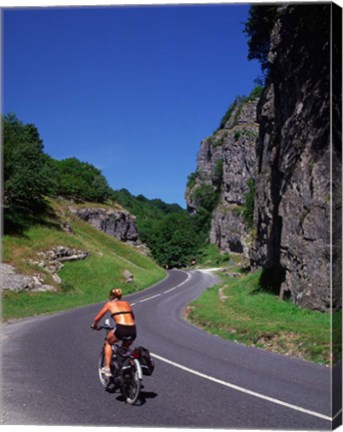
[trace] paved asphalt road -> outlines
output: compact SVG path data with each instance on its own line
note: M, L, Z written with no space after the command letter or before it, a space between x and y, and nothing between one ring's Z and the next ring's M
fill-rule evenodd
M14 425L41 425L120 426L251 429L293 429L318 430L331 428L330 387L330 369L226 341L197 329L182 318L185 305L214 283L215 278L212 274L198 271L185 272L172 270L167 279L148 290L126 297L133 304L139 332L136 345L147 346L155 357L156 368L153 376L144 378L140 403L136 407L125 404L118 393L112 394L104 391L98 380L97 361L104 333L91 331L90 324L102 304L95 305L51 316L24 320L4 326L2 330L2 370L3 404L2 423Z

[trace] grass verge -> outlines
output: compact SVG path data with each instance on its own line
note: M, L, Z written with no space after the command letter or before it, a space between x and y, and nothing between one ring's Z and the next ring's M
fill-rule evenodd
M124 295L143 289L163 279L166 275L165 271L154 263L151 259L141 254L137 249L122 242L96 229L68 212L65 206L58 202L51 202L52 211L48 217L31 226L19 235L4 235L3 240L3 262L13 265L18 273L30 275L39 273L45 279L45 283L54 284L50 275L29 260L37 260L39 252L49 250L59 245L89 251L90 255L85 260L65 264L63 268L58 274L62 280L57 292L32 293L25 291L17 293L4 290L2 297L2 319L6 320L56 312L107 300L109 289L115 286L122 288ZM127 269L134 277L134 282L126 283L123 273ZM61 227L66 221L71 227L73 232L67 233Z
M301 308L288 301L281 301L274 295L261 291L259 287L260 272L256 272L237 278L222 276L223 283L207 290L187 308L187 318L194 324L209 332L238 343L261 348L325 365L330 365L331 360L330 327L330 314ZM333 350L340 353L340 347L337 342Z

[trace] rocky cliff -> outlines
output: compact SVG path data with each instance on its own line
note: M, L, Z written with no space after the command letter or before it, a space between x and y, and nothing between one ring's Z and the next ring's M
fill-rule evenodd
M199 207L196 191L205 186L210 187L217 197L212 214L210 240L229 252L243 252L253 268L262 268L261 285L278 293L282 297L289 296L293 302L303 307L324 311L341 308L340 276L341 256L339 242L333 244L334 257L331 248L331 230L340 238L341 228L341 135L336 133L334 145L330 145L330 4L320 4L283 6L279 8L279 16L271 35L268 78L257 108L257 120L255 116L256 101L250 101L239 110L233 111L224 127L212 137L203 141L198 157L196 173L190 179L186 193L186 199L190 213L195 213ZM249 229L243 217L248 189L247 180L253 177L255 186L253 228ZM214 183L215 167L222 163L222 175L220 187ZM333 280L337 282L332 291L330 283L332 259L334 271ZM336 224L331 218L331 214L337 217Z
M253 265L265 268L261 281L265 286L280 290L280 296L287 292L294 302L304 307L322 310L329 310L332 300L330 288L330 205L331 201L330 130L330 4L322 5L297 5L284 7L272 33L269 57L270 71L268 80L258 108L259 136L257 143L257 162L255 208L256 239L250 254ZM335 163L340 163L339 159L334 157ZM336 298L333 306L338 307Z
M81 208L77 209L70 206L70 211L96 228L122 241L134 244L138 241L138 235L136 223L136 218L128 212L124 210L120 210L101 208Z
M216 197L211 221L210 238L211 242L218 245L223 251L243 253L247 256L250 242L250 230L245 221L243 214L246 196L249 191L249 179L253 179L255 175L256 160L255 151L255 143L258 133L258 126L256 122L256 109L258 98L252 96L235 101L228 112L227 118L223 126L210 137L203 141L197 158L197 169L188 185L186 192L186 199L189 213L195 214L201 205L201 191L208 187Z

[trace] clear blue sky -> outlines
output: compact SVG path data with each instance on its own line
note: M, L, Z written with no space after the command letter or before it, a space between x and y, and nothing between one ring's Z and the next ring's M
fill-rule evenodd
M142 194L149 198L159 198L168 203L178 203L185 207L184 194L188 175L195 170L197 154L202 140L213 133L227 109L237 95L248 95L255 85L254 81L260 73L259 63L247 60L247 38L243 31L249 8L248 4L207 5L193 6L150 6L80 7L23 9L4 9L3 17L3 113L14 112L23 123L32 123L37 126L44 143L46 153L57 159L75 157L100 169L113 189L127 188L134 195Z

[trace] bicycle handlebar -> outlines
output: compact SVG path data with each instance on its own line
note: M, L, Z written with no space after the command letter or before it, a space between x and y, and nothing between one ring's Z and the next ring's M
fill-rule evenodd
M91 325L91 329L94 330L99 331L104 329L107 330L113 330L114 328L115 327L105 326L99 326L96 328L92 326Z

